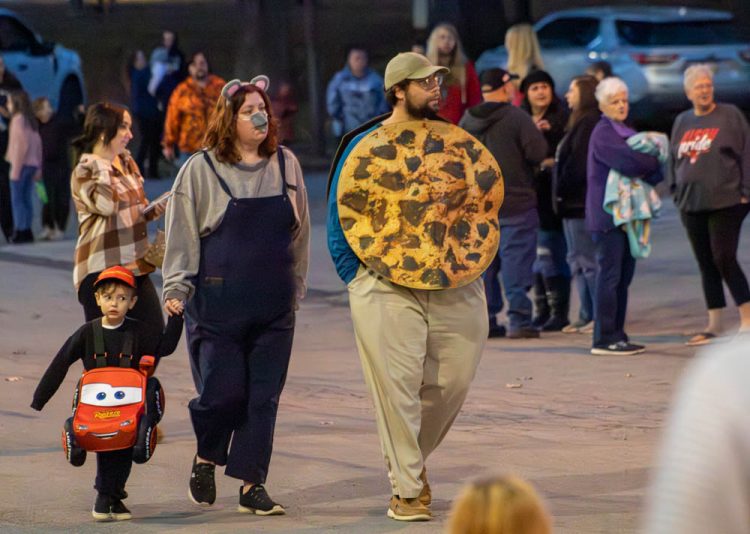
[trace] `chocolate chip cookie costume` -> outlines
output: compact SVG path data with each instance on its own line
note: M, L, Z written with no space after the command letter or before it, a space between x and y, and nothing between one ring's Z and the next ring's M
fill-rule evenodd
M502 176L496 161L480 142L460 128L444 122L424 120L393 124L371 132L356 145L344 163L338 185L339 219L349 245L362 262L378 274L399 285L416 289L443 289L467 285L486 269L497 251L499 236L497 212L503 198Z
M365 379L374 402L379 436L394 496L410 499L426 494L426 477L421 476L427 458L443 439L464 402L487 336L488 320L481 274L496 254L499 238L497 213L503 198L502 171L484 146L460 128L439 121L419 120L383 125L384 115L345 137L334 160L329 186L328 243L337 271L348 287L353 324Z

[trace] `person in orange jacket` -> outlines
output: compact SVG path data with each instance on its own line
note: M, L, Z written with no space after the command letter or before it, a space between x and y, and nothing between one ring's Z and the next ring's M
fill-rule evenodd
M188 65L189 77L179 84L170 97L166 115L162 145L165 158L180 167L185 163L190 155L201 148L203 137L208 125L208 119L221 93L222 88L226 82L220 77L210 73L209 65L205 53L199 51L192 54Z

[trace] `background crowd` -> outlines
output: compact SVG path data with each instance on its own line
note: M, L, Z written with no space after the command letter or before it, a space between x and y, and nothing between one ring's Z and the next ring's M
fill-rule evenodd
M665 181L672 194L700 270L708 318L706 327L685 341L688 345L708 344L723 333L724 283L740 312L740 332L750 330L750 288L736 257L741 227L750 207L750 130L743 114L736 107L714 101L712 69L701 64L685 71L684 87L692 107L677 117L669 139L649 132L639 134L628 123L628 87L601 61L572 80L555 80L546 72L532 28L527 23L510 27L505 38L509 62L478 74L464 53L456 27L444 22L436 26L425 43L424 53L434 64L451 68L441 87L440 119L459 125L480 139L500 162L505 183L505 203L500 213L501 241L497 257L485 275L491 337L534 338L547 331L592 334L592 355L643 353L646 347L631 342L625 330L629 286L635 274L636 258L647 255L652 220L658 213L658 203L651 202L650 187ZM9 126L0 136L5 161L0 164L0 216L4 236L12 243L32 242L33 193L43 202L41 239L59 239L65 230L72 198L78 215L79 241L76 253L76 284L87 319L99 313L95 303L85 301L98 272L128 257L138 284L138 308L153 321L163 321L158 297L148 277L153 268L144 263L146 216L132 217L132 240L114 244L121 254L115 261L103 248L93 255L90 244L111 228L94 228L88 215L111 214L114 207L85 189L92 174L107 172L121 177L118 210L127 211L144 200L142 179L164 176L159 162L171 162L175 171L202 147L203 136L226 81L211 72L209 60L201 50L185 56L173 31L163 32L163 43L149 54L137 49L128 65L131 109L100 104L91 107L85 116L57 117L46 99L31 101L16 78L0 64L1 113ZM326 97L332 132L336 137L389 110L383 95L383 77L368 67L368 51L357 44L348 50L345 67L330 80ZM278 140L287 143L294 141L293 117L298 108L290 85L281 83L269 103L278 121ZM464 497L467 503L478 489L485 498L528 491L521 481L493 480L474 484ZM124 153L136 124L141 139L134 158ZM580 298L578 317L569 321L571 284ZM71 182L70 145L75 136L77 153ZM508 328L497 321L505 304L507 300ZM557 96L556 87L569 81L564 101ZM540 530L549 523L543 510L539 511ZM463 520L454 532L472 532Z

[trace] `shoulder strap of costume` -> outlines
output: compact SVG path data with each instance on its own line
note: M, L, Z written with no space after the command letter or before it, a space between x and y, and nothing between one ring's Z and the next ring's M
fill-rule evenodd
M202 150L203 157L210 168L214 174L217 178L221 187L226 194L233 200L235 200L235 198L228 186L222 177L219 175L211 158L206 150Z
M287 188L295 191L297 190L297 186L289 183L286 179L285 158L282 147L280 144L277 148L277 154L278 162L280 170L284 192L285 193Z
M94 321L92 325L93 329L94 343L94 359L97 367L105 367L107 363L104 341L104 335L102 323L102 319L101 318Z
M122 349L120 354L119 365L121 367L128 368L132 367L133 355L133 346L134 338L133 334L131 330L127 330L124 334L123 344Z

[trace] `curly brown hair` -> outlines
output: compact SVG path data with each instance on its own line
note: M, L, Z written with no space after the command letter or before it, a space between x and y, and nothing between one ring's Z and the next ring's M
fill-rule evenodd
M240 86L236 92L229 99L221 95L209 119L208 127L203 143L208 150L214 150L217 160L223 163L235 164L241 161L241 156L236 146L236 122L238 113L245 100L245 95L253 93L259 93L265 104L269 122L267 136L258 149L259 154L264 157L269 158L276 152L278 145L278 125L274 117L270 101L265 91L254 85L248 84Z

